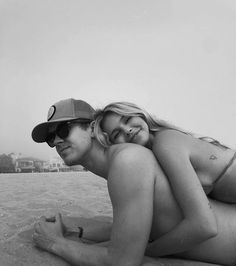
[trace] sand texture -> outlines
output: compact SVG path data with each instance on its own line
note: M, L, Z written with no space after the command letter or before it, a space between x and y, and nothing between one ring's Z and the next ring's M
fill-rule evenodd
M106 187L106 181L88 172L71 172L69 173L11 174L1 174L0 179L0 266L25 265L33 266L40 265L69 265L65 262L57 257L42 251L34 247L31 238L33 225L38 218L43 215L50 216L60 212L64 215L69 216L80 216L89 218L96 216L106 216L111 217L111 206Z
M58 212L61 212L63 216L74 217L78 216L80 217L91 218L99 216L101 220L107 221L111 221L112 211L110 202L106 186L106 181L88 172L71 172L69 173L52 173L0 174L0 266L43 266L66 266L70 265L60 258L46 252L42 251L35 247L32 241L32 229L35 222L41 215L50 216L54 215ZM191 262L174 260L174 263L160 258L160 264L155 265L177 265L191 265ZM199 263L199 265L211 265L204 263ZM155 264L150 263L150 266Z

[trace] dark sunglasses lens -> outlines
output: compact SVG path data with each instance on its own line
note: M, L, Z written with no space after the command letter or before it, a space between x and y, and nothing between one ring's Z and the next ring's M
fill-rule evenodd
M51 133L50 132L46 138L46 140L47 144L51 147L55 147L54 141L55 139L56 134L59 138L63 139L67 138L69 134L69 130L68 123L63 123L59 125L57 126L59 127L57 127L55 132Z
M57 128L56 132L57 136L61 138L62 139L63 139L67 138L69 134L69 130L68 125L67 123L62 123L64 124L59 125Z
M47 135L49 136L46 137L46 141L47 143L50 147L54 147L55 145L54 146L55 133L51 133Z

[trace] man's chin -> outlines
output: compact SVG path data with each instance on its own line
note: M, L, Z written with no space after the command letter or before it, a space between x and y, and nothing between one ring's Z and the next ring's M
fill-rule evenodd
M68 166L72 166L73 164L73 162L66 156L61 156L61 157L66 165Z
M72 166L76 164L76 162L74 162L73 158L70 157L72 156L66 155L68 156L63 155L65 156L60 155L60 156L64 162L67 166Z

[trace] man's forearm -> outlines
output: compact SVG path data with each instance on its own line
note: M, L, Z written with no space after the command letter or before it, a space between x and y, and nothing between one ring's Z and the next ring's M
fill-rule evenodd
M109 241L111 236L111 232L112 224L110 223L105 223L101 222L92 227L92 225L90 226L84 227L83 234L82 238L88 240L99 242Z
M55 254L56 255L61 257L68 262L73 265L90 266L103 266L110 265L109 260L108 252L106 247L99 246L95 245L89 245L79 242L77 242L63 238L58 238L52 246L51 252Z
M94 242L100 242L109 241L110 239L111 234L112 222L97 220L93 218L85 218L77 217L79 218L71 217L63 217L63 222L66 228L66 234L70 236L73 236L78 237L79 235L79 227L83 228L82 239L85 239Z

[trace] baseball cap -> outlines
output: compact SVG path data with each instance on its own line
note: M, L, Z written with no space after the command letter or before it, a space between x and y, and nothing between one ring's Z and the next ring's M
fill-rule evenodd
M53 125L59 124L61 122L66 121L79 120L84 121L88 120L89 121L93 121L94 119L95 110L86 102L82 100L76 100L72 98L69 99L61 100L50 107L48 113L47 118L47 122L45 122L41 123L34 127L33 131L32 132L32 137L34 141L39 143L47 141L46 140L46 138L49 132L49 128Z

